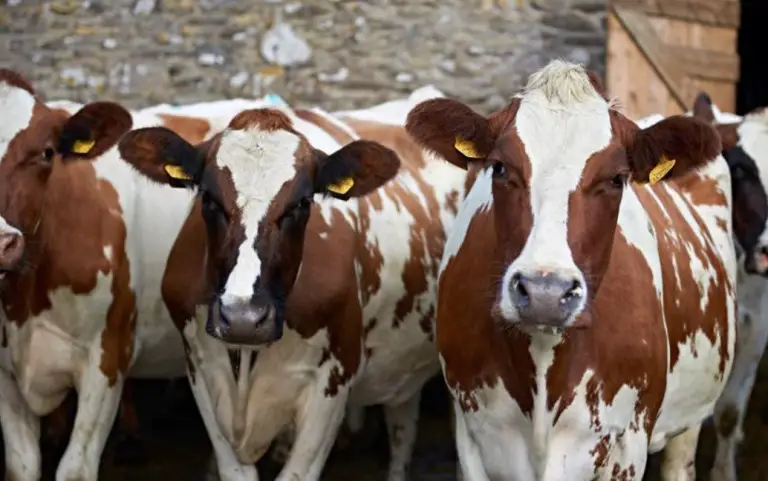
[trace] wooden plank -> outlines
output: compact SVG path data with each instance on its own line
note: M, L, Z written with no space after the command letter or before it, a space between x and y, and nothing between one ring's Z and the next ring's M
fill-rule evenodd
M606 88L609 95L620 100L624 112L628 117L636 120L654 113L660 113L664 115L680 114L684 111L671 96L669 90L624 28L615 13L609 11L607 22L608 39L607 46L607 57Z
M738 28L740 21L740 5L738 0L611 0L611 5L628 8L648 14L695 22L703 24Z
M628 9L614 6L612 10L618 20L642 53L648 63L667 87L673 99L681 109L686 109L686 104L682 88L684 73L679 63L670 61L667 52L668 47L660 40L656 32L644 14Z

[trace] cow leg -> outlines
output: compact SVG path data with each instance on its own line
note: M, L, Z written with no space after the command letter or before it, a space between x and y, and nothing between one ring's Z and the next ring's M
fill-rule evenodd
M359 433L363 428L365 424L365 414L366 414L364 406L354 406L348 405L346 409L346 425L349 430L351 434L355 434Z
M479 451L477 447L469 434L464 418L459 406L454 401L454 413L455 429L454 427L459 464L459 474L456 478L461 481L490 481L488 476L485 471Z
M7 372L0 370L0 421L4 442L5 452L6 480L21 481L38 481L41 476L41 457L39 445L40 431L40 420L29 408L22 396L17 384Z
M419 390L409 399L398 405L384 405L384 411L390 446L390 459L388 477L388 481L406 481L416 439L420 405L421 391Z
M320 381L309 387L307 400L298 413L296 424L296 435L291 455L276 481L317 481L319 478L344 418L349 388L346 386L340 387L335 395L328 397L325 392L331 375L319 376Z
M213 404L203 378L200 374L199 367L192 357L190 361L197 376L188 372L188 377L193 394L207 432L212 445L217 464L220 481L258 481L258 473L254 465L240 463L231 445L222 432L215 417Z
M661 471L661 477L662 481L695 481L695 458L701 425L699 424L679 434L670 440L664 450Z
M710 477L711 481L733 481L737 479L735 460L737 448L743 436L742 425L757 372L768 338L768 323L753 319L749 313L743 313L739 318L736 350L732 371L723 392L717 402L714 412L714 419L717 436L717 446L715 459Z
M291 451L294 442L295 432L295 428L292 426L288 426L280 432L274 442L274 446L270 456L273 461L282 465L286 463Z
M132 384L135 382L130 379L126 379L123 389L120 404L118 422L119 431L115 449L115 463L119 465L138 464L144 460L144 445L141 436L139 419L135 407L132 394Z
M56 481L97 481L100 460L103 450L112 427L118 410L124 381L119 372L113 382L101 371L102 348L100 340L90 350L89 361L81 374L77 383L78 401L75 419L70 441L57 470Z

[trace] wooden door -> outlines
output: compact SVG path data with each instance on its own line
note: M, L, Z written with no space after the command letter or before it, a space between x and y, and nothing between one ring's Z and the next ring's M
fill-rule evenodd
M630 118L638 119L656 113L671 115L689 111L698 92L707 92L722 111L733 112L735 108L735 87L739 72L739 60L737 52L737 37L740 13L738 0L609 0L607 20L608 25L606 87L610 95L618 98Z

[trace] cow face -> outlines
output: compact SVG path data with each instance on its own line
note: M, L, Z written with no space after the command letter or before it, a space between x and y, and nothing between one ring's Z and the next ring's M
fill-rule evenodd
M531 77L523 93L515 98L506 109L484 118L455 100L435 99L419 104L409 115L406 128L420 144L456 165L480 170L474 189L487 187L498 248L494 264L503 265L494 310L495 316L505 322L530 326L560 329L575 324L588 324L590 301L595 297L610 259L621 201L628 182L645 182L676 178L714 159L720 151L719 138L713 128L695 118L671 117L643 130L621 114L599 93L600 89L581 67L556 60Z
M207 272L211 295L206 332L227 343L250 345L267 343L278 339L282 333L286 300L297 278L302 260L305 232L315 194L347 199L364 195L384 184L396 174L400 164L395 154L381 145L367 141L356 141L329 155L313 148L302 134L295 130L289 117L277 110L258 109L241 112L233 119L226 130L200 145L192 146L166 128L139 129L128 134L119 146L123 157L151 179L178 187L196 187L207 231L208 249Z
M747 116L739 123L717 123L710 97L705 93L700 93L694 102L693 115L714 126L722 138L722 153L729 166L732 182L732 212L734 236L744 254L744 266L747 273L768 276L768 201L765 188L768 183L768 112L757 111Z
M14 272L20 267L24 251L25 237L34 237L43 215L46 186L50 175L57 164L78 159L95 159L115 144L121 135L131 128L132 122L130 114L119 105L107 102L95 102L85 106L73 116L62 110L49 108L37 98L31 85L18 74L9 70L0 69L0 110L2 117L0 124L0 214L3 220L0 224L0 275L4 278L7 273Z

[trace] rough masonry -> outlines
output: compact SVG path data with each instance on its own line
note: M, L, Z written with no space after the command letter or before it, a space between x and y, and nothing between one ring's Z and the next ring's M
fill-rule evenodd
M164 102L181 103L236 97L255 97L274 91L296 106L320 105L328 109L356 108L396 98L427 82L485 112L502 106L528 75L555 56L584 63L602 73L604 69L605 0L318 0L0 0L0 67L16 68L28 77L49 100L66 99L84 102L97 99L117 100L133 108Z

